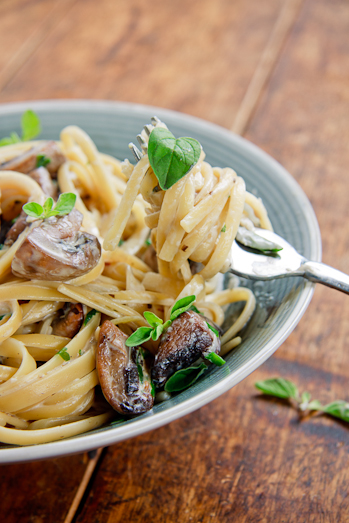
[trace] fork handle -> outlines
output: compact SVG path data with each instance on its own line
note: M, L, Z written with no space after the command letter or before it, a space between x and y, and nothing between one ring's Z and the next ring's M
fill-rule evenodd
M345 293L349 294L349 276L346 274L323 263L310 261L306 261L302 266L302 276L313 282L317 283L321 283L332 288L339 290Z

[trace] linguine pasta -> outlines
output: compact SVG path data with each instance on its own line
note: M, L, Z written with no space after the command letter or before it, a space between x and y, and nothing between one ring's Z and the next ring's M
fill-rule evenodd
M250 289L237 287L216 292L220 272L227 270L226 260L240 224L272 228L261 200L246 191L244 181L230 168L213 167L205 161L204 153L187 174L166 191L161 190L146 153L135 166L99 152L90 137L78 127L70 126L62 130L59 146L66 159L58 170L57 187L60 192L76 193L76 208L82 215L82 230L97 237L103 247L101 256L93 269L78 277L63 281L18 277L10 270L13 259L38 221L27 219L25 228L11 245L3 245L0 251L0 443L26 445L49 442L86 432L104 424L116 415L98 391L99 380L96 368L96 352L99 330L104 320L108 319L128 336L138 328L148 326L142 312L151 311L164 321L169 319L171 308L176 301L187 296L196 295L195 306L209 319L219 326L224 323L224 307L233 302L245 302L237 321L221 336L221 356L242 342L238 334L250 318L255 308L255 299ZM27 200L43 205L46 196L38 183L25 173L0 169L0 199L2 224L16 218ZM58 335L55 328L68 304L80 305L84 323L72 336L68 326ZM28 151L41 142L25 142L0 148L0 164ZM149 340L144 346L156 355L158 341Z

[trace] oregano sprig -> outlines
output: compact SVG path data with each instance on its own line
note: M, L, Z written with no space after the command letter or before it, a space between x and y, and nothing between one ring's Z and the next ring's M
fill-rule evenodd
M148 327L144 326L137 329L126 341L126 345L132 347L140 345L151 339L155 341L160 337L163 332L167 330L174 320L181 314L189 309L196 298L194 294L180 299L174 304L171 310L170 319L164 323L163 320L150 311L145 311L143 314L146 320L150 326Z
M54 200L50 197L47 198L43 206L35 202L29 202L23 206L23 211L29 216L33 217L37 219L45 219L54 216L63 216L70 213L74 207L76 200L76 195L73 193L62 193L59 198L55 206L54 205Z
M259 381L255 383L256 388L265 394L288 400L291 400L291 404L295 405L299 412L303 413L307 411L315 411L327 414L342 420L342 421L349 422L349 402L342 400L337 400L323 406L319 400L311 400L311 394L306 391L300 395L298 388L292 381L278 377L279 378L268 379L263 381Z
M21 138L16 132L12 132L9 137L5 137L0 140L0 146L10 145L24 141L31 140L39 135L41 131L41 125L40 120L38 116L35 112L31 110L26 110L23 114L21 118Z

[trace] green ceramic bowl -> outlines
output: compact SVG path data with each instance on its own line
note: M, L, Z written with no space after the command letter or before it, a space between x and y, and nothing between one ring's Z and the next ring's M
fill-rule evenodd
M284 237L302 254L309 259L321 261L321 240L318 224L310 203L300 187L286 170L272 158L248 141L206 121L160 108L124 103L97 101L54 100L55 101L27 102L0 106L0 138L14 131L19 132L20 115L27 109L32 109L39 114L43 126L42 138L58 139L60 131L66 125L75 124L81 127L92 137L100 151L113 155L120 159L128 158L133 161L128 145L150 120L151 116L157 116L166 123L175 136L190 136L199 140L205 150L207 161L214 166L231 166L244 178L248 190L262 198L276 233ZM150 412L116 426L106 426L94 431L61 441L28 447L17 447L5 446L0 449L0 462L14 462L54 457L88 450L109 445L154 429L190 413L216 398L238 383L271 356L299 322L313 294L313 285L301 279L290 278L273 281L269 283L241 281L242 285L252 286L257 298L256 312L243 333L243 342L227 356L226 366L213 368L193 386L165 402L156 405ZM226 325L234 311L233 306L227 316Z

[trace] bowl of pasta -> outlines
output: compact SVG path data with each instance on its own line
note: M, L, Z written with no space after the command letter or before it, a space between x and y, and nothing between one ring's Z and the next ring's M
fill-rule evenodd
M198 409L230 389L270 357L295 327L310 301L314 284L295 278L261 282L246 281L229 274L226 261L233 242L240 230L273 229L309 259L321 261L321 241L317 221L308 199L290 174L277 162L251 143L211 123L168 110L126 103L95 101L60 100L11 104L0 106L0 202L1 208L0 265L0 463L49 458L109 445L154 429ZM138 135L139 146L130 145Z

